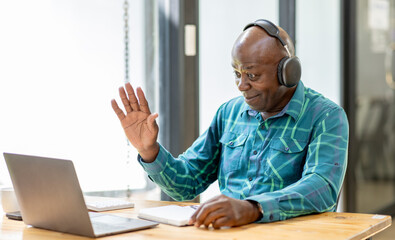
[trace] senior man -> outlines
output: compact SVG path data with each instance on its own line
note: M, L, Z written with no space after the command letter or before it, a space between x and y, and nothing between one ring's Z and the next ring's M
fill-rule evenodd
M306 214L336 210L337 199L343 182L347 163L348 133L348 125L347 118L343 109L317 92L307 87L300 81L301 67L299 60L294 54L294 47L287 33L269 21L261 19L247 25L234 44L231 55L236 84L242 95L226 102L219 108L209 128L182 154L175 158L157 142L159 128L154 120L159 116L150 112L147 101L141 88L136 89L137 96L129 82L118 90L126 112L125 114L113 99L112 105L130 142L139 152L138 160L153 181L159 185L163 191L173 198L181 201L195 198L217 179L222 194L201 204L190 220L190 224L207 227L211 225L216 229L225 226L238 226L254 222L268 222L282 220Z

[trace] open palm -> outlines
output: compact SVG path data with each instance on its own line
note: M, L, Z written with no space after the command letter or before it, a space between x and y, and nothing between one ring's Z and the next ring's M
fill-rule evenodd
M158 116L158 114L151 114L148 103L141 88L137 88L137 98L130 83L126 83L125 88L121 87L119 89L119 93L126 112L126 114L120 109L117 103L114 99L111 101L112 107L121 122L121 124L127 137L131 143L140 153L144 160L147 158L152 158L151 154L156 156L158 148L157 143L158 132L159 130L155 120Z

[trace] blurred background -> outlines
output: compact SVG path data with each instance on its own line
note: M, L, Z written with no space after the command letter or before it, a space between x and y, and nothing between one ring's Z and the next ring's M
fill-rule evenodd
M40 0L0 1L0 151L69 159L74 161L82 189L86 194L164 200L170 200L148 178L136 160L137 152L128 142L110 104L112 98L118 98L118 87L129 81L135 86L141 86L146 93L152 112L159 112L160 142L176 156L184 151L209 125L218 107L226 101L240 94L235 86L230 60L230 53L233 43L246 24L261 18L268 19L284 28L294 40L297 54L302 63L302 80L305 85L320 92L346 110L350 124L349 164L338 211L390 214L395 213L395 100L394 96L395 0L242 0L120 0L116 1L100 0L69 1ZM12 186L2 155L0 161L0 186ZM218 187L216 183L200 195L200 202L219 194Z

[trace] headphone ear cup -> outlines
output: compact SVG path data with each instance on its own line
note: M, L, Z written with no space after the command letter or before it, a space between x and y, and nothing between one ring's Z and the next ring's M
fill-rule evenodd
M278 66L278 77L280 84L281 84L289 88L293 87L299 83L301 75L301 66L299 58L295 56L296 57L284 57L284 58L280 60L280 62Z
M284 62L288 59L287 55L286 57L282 58L279 63L277 69L277 74L278 80L280 84L281 85L286 85L284 84L283 73L283 68Z

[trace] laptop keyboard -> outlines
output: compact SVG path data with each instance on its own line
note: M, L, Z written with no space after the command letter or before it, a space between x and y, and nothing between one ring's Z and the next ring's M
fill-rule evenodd
M88 209L94 211L100 212L101 211L105 211L121 209L134 207L134 203L124 200L115 198L109 199L111 198L102 198L104 199L96 198L91 198L85 197L85 202Z

